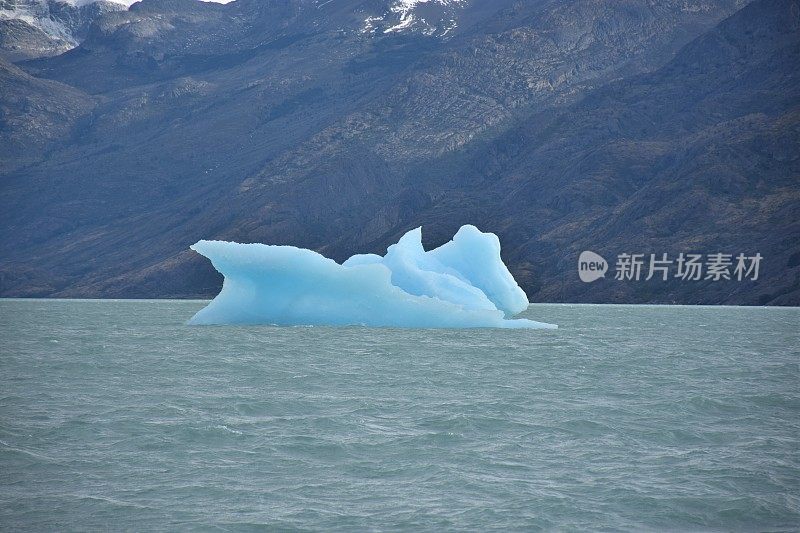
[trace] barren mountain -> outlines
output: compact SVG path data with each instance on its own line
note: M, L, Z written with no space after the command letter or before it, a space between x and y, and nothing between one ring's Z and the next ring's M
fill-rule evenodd
M464 222L499 234L508 264L533 301L578 301L796 304L800 302L799 84L800 10L797 0L688 0L655 2L420 0L240 0L224 5L185 0L143 0L126 11L106 12L92 22L80 44L63 54L3 65L0 71L0 180L6 208L0 216L0 294L7 296L211 296L219 288L219 276L187 247L201 237L311 246L340 261L354 252L380 252L404 231L422 224L426 244L439 244ZM586 248L601 253L612 263L618 253L760 253L764 258L759 281L616 281L609 278L585 285L577 277L577 255Z
M72 2L57 0L0 0L0 57L10 61L57 55L75 47L85 38L92 23L104 14L125 9L122 4L102 0L77 4Z

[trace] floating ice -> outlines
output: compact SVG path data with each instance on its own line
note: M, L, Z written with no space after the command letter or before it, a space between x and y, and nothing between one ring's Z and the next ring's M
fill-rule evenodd
M420 228L408 232L395 244L389 247L385 256L370 254L353 256L341 265L311 250L293 247L201 240L190 248L211 260L213 266L225 277L221 293L190 320L190 324L360 325L398 327L442 328L487 327L514 328L553 328L557 326L524 319L509 319L527 308L527 297L501 260L499 239L493 233L483 233L473 226L465 225L459 229L452 241L426 253L422 245Z

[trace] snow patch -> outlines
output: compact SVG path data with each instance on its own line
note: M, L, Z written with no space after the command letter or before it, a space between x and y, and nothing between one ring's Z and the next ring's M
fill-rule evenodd
M388 11L380 15L367 17L362 28L362 33L375 33L380 27L383 34L396 33L417 29L427 35L437 34L444 36L453 31L457 25L456 20L453 15L452 10L463 5L468 0L394 0L391 4ZM441 16L430 22L431 17L424 18L420 16L418 12L422 6L429 8L442 8Z

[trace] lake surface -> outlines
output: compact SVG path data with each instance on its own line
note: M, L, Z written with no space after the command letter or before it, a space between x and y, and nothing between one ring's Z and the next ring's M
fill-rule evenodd
M301 327L191 327L183 325L204 302L0 300L0 530L250 530L254 529L353 530L798 530L800 519L800 309L625 306L533 305L524 316L560 325L558 330L420 330Z

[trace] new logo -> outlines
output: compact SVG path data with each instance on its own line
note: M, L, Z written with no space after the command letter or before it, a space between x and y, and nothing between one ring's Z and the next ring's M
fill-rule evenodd
M592 282L600 278L604 277L608 269L608 264L602 256L591 251L583 251L579 257L578 271L581 281L588 283Z

